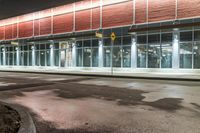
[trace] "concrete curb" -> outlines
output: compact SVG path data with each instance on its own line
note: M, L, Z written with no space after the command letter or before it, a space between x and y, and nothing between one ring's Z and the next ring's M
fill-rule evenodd
M22 122L21 123L20 129L19 129L18 133L36 133L36 128L34 124L33 120L30 114L26 111L25 110L23 107L17 106L11 103L6 102L4 101L0 101L1 102L7 106L8 106L16 110L19 114Z
M169 75L167 76L162 76L164 75L161 76L157 75L153 76L149 75L151 76L143 76L142 73L140 77L140 75L133 76L135 75L131 76L129 75L113 74L115 75L107 74L102 74L86 73L76 73L70 72L72 73L62 72L57 72L41 71L14 71L15 70L10 71L0 70L0 72L8 72L23 73L27 73L44 74L60 75L64 75L79 76L86 76L97 77L101 77L118 78L128 78L139 79L156 80L168 80L185 81L200 81L200 78L195 78L181 77L183 76L179 77L170 77Z

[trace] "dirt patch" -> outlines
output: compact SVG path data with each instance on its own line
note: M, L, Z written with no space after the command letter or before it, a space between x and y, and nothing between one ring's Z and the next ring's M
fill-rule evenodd
M177 98L167 98L158 100L153 102L147 102L142 100L145 98L142 94L147 93L149 93L139 90L130 89L124 88L120 88L105 86L87 85L72 83L68 83L64 84L55 85L60 89L55 92L58 93L58 96L64 98L76 99L81 98L94 98L107 100L112 101L116 101L118 105L128 106L131 105L143 105L152 106L152 107L167 111L172 112L179 109L183 108L181 105L181 103L183 99Z
M145 97L141 95L146 92L139 90L134 90L123 88L119 88L104 86L86 85L79 84L73 83L68 83L64 84L58 84L57 83L56 88L60 88L56 91L60 97L65 98L75 99L78 98L95 98L108 100L112 101L116 101L119 105L135 105L141 103L141 102ZM63 89L60 89L61 87Z
M182 108L181 103L183 99L177 98L163 98L165 99L161 99L154 102L146 102L145 104L153 107L158 108L163 110L172 111Z
M21 120L19 114L13 109L7 106L3 105L0 102L0 133L17 133L20 127Z
M37 129L37 133L115 133L113 132L119 133L115 130L117 129L110 128L109 126L96 126L98 125L92 126L88 124L85 124L85 126L79 127L72 129L60 129L56 128L55 123L48 122L44 121L41 122L37 121L36 125Z
M47 83L49 82L45 83L46 82L42 83L34 83L30 84L32 83L24 84L12 85L1 87L0 86L0 91L13 90L21 89L28 88L36 87L45 86L52 85L55 83Z

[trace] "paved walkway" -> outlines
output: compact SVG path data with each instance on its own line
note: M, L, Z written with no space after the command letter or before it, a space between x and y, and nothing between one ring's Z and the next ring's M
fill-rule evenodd
M67 69L59 68L50 68L36 67L32 68L28 67L14 67L16 68L10 67L0 67L0 71L22 72L44 73L57 74L63 74L82 75L86 75L91 76L89 75L98 76L108 76L127 77L141 78L160 79L165 79L184 80L193 80L200 81L200 70L172 70L150 69L146 69L132 70L132 71L129 69L114 69L112 73L110 68L104 69L99 68L95 69L89 69L91 68L86 69L82 68L71 68Z

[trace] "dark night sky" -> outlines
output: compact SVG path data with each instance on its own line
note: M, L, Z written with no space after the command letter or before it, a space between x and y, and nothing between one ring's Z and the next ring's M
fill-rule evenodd
M79 0L0 0L0 19L8 18L11 17L24 14L49 8L65 4L74 2Z

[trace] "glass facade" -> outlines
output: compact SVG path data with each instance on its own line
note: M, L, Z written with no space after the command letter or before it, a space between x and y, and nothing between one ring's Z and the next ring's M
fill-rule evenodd
M137 36L137 67L140 68L172 68L172 48L173 34L169 32L159 32L155 33L148 33L142 34Z
M115 28L117 29L107 30L106 29L105 34L109 34L113 32L115 33L117 37L116 37L115 41L111 41L111 39L109 38L104 38L103 40L104 44L103 42L104 63L104 67L114 67L118 68L125 67L131 67L131 51L132 37L130 35L126 34L125 35L127 28Z
M121 68L132 68L134 65L138 68L152 68L173 69L172 59L173 61L173 38L174 32L173 30L144 32L139 32L133 35L128 34L129 27L110 29L103 30L104 37L101 39L94 37L70 39L56 40L52 40L32 42L19 42L19 46L13 45L8 44L0 45L0 66L23 66L54 67L52 66L68 68L69 67L102 67L106 68L110 67ZM200 69L200 30L194 28L187 29L179 29L178 34L178 47L179 69ZM110 35L113 31L116 35L115 41L111 41ZM100 42L103 44L100 47ZM132 47L135 43L135 48Z

